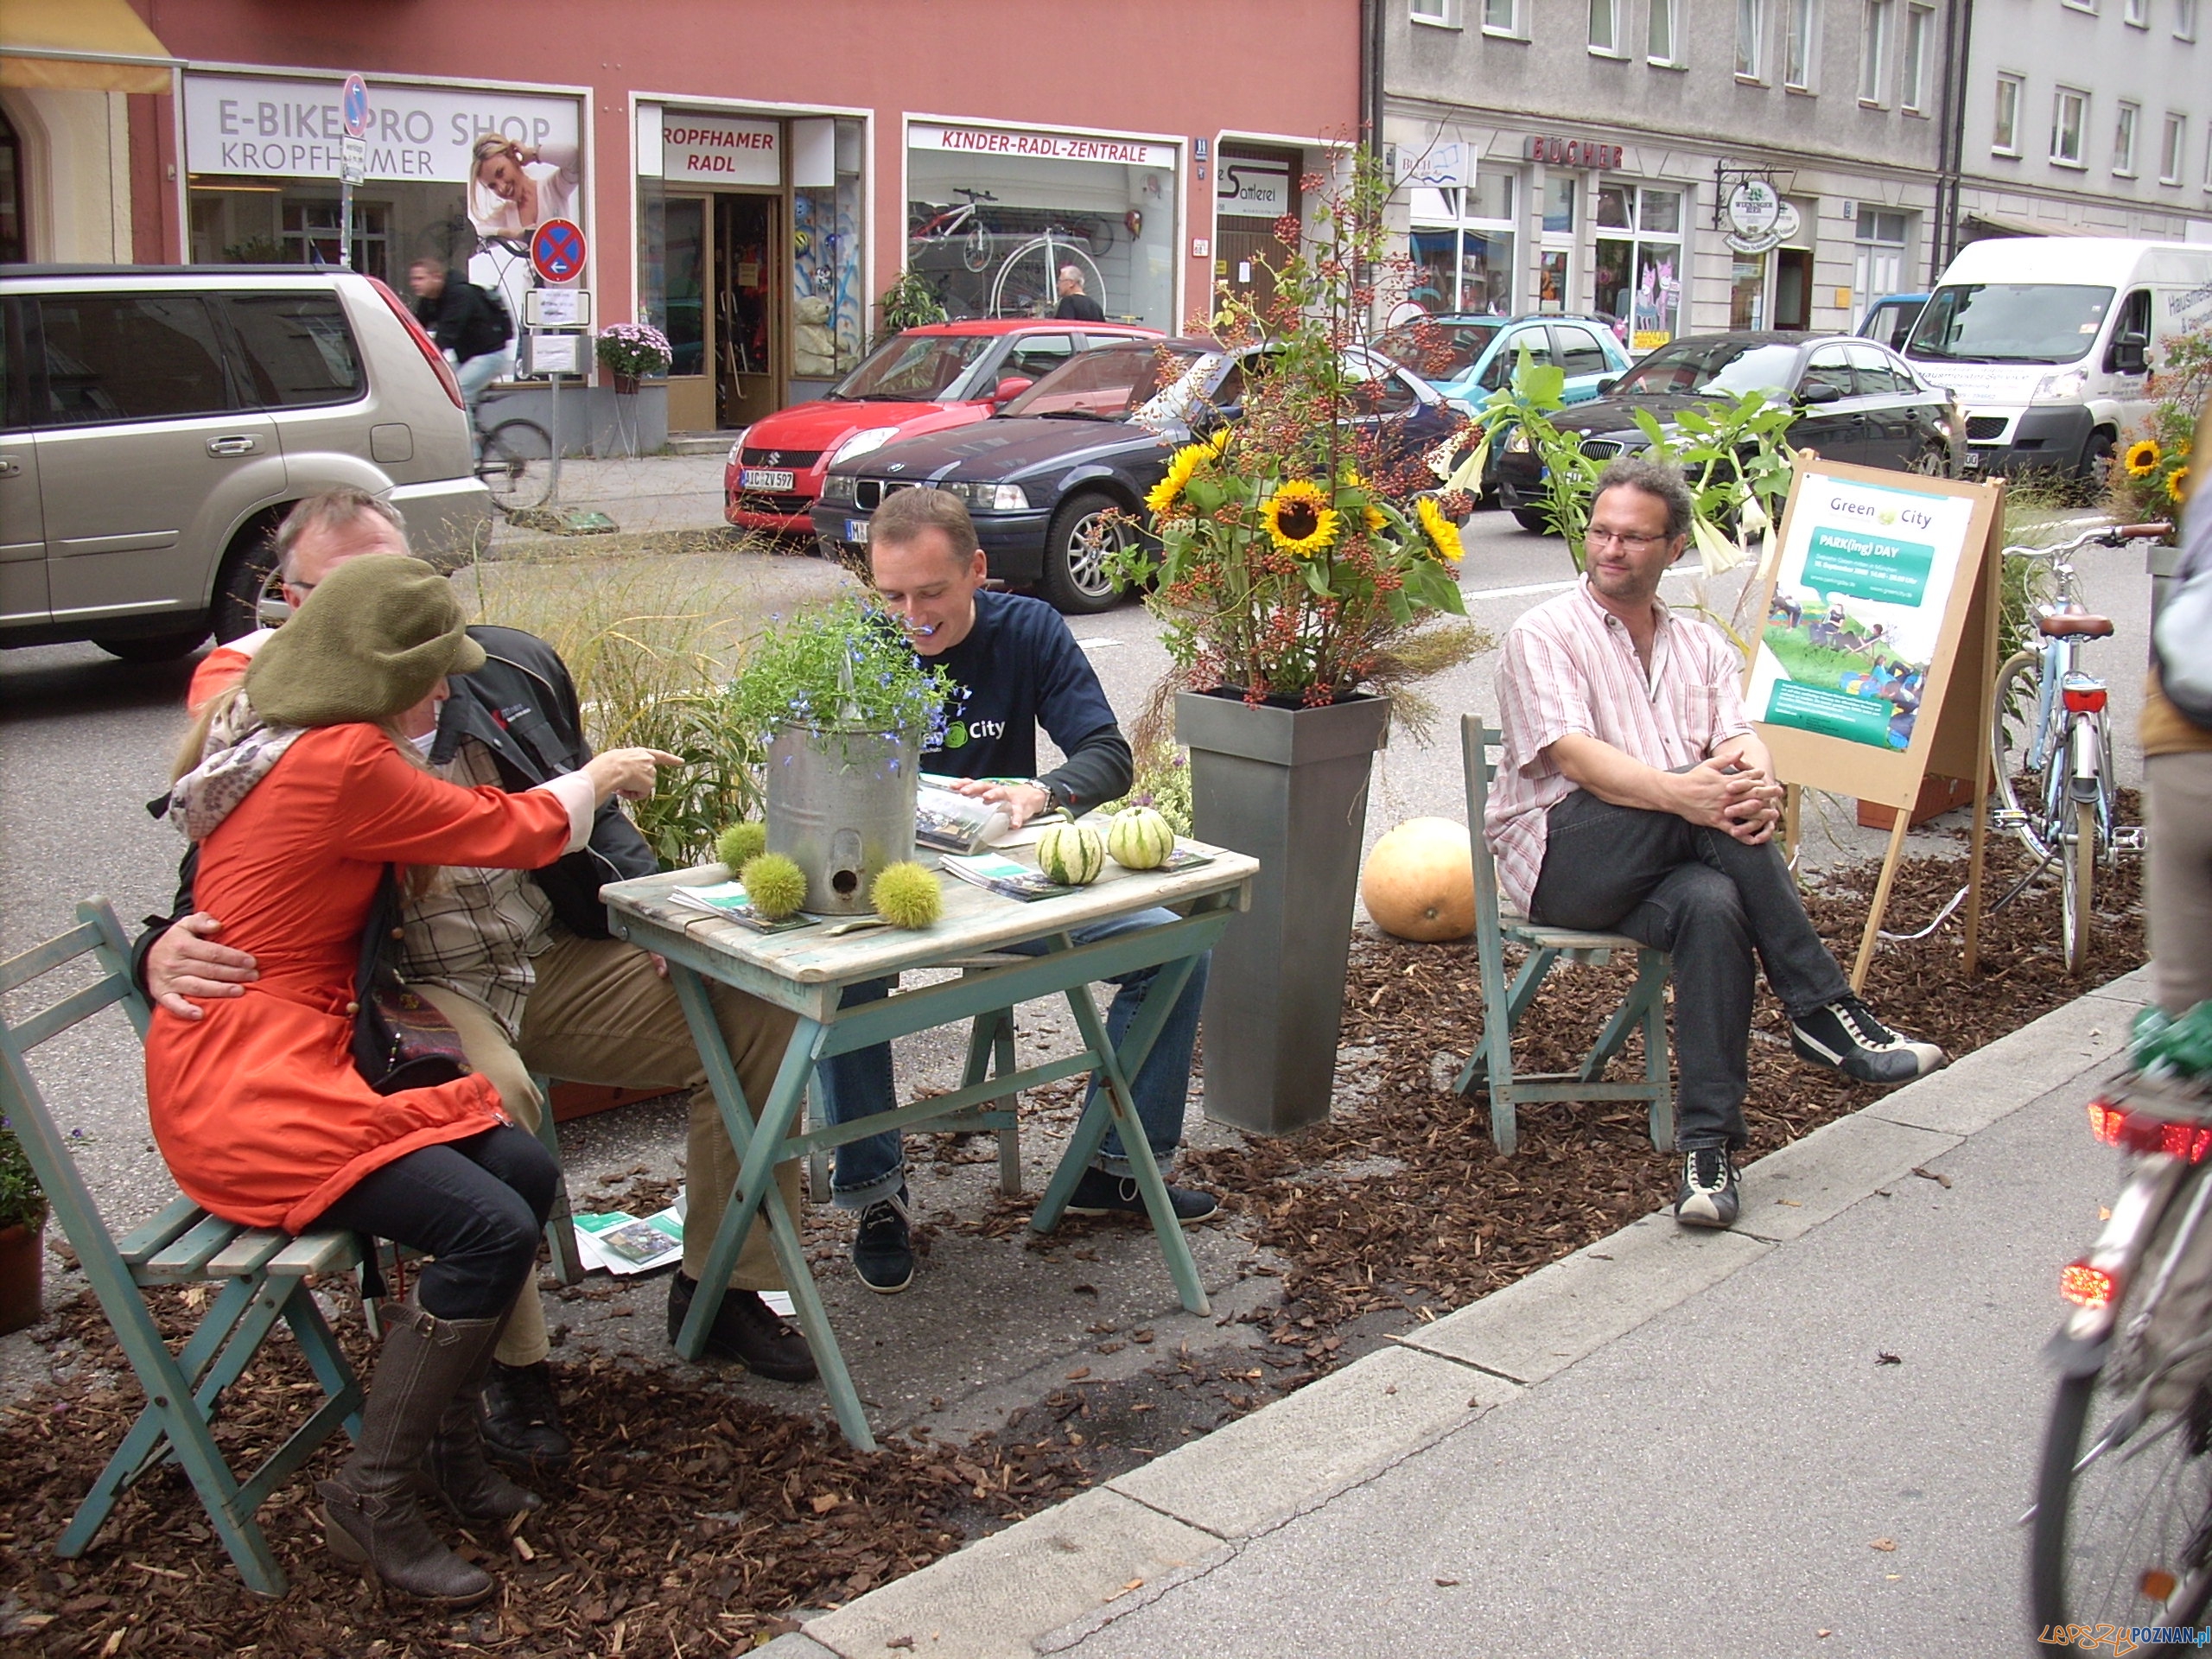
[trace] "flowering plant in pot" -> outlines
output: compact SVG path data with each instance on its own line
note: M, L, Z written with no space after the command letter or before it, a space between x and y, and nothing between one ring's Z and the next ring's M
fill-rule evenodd
M635 392L640 378L665 374L672 363L672 350L664 334L650 324L637 321L612 324L598 335L594 348L599 363L613 376L618 392Z
M2212 323L2180 333L2164 349L2162 362L2145 384L2152 410L2139 423L2130 429L2108 471L2104 510L2122 524L2177 520L2202 469L2190 454L2193 436L2200 415L2212 396Z
M730 720L759 734L766 747L764 788L766 850L791 858L807 879L804 909L817 914L867 914L871 883L885 867L912 857L917 780L925 739L942 732L950 683L944 669L922 664L896 620L857 596L785 619L775 618L743 658L726 704Z
M41 1312L42 1230L48 1208L47 1198L27 1156L11 1127L0 1119L0 1334L35 1323Z

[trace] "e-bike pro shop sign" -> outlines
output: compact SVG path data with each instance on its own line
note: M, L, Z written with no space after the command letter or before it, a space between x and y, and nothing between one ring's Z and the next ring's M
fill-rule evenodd
M293 79L187 73L184 78L185 148L188 169L194 174L242 175L269 178L335 177L345 134L341 79ZM474 144L486 132L500 133L527 151L549 144L573 151L579 140L578 104L575 99L373 81L369 86L366 175L372 179L468 182Z

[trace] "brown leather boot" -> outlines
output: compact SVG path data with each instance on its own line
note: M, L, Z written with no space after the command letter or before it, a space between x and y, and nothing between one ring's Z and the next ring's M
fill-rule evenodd
M397 1311L378 1363L362 1412L362 1429L356 1450L334 1478L319 1484L328 1546L342 1559L365 1566L376 1579L406 1594L460 1606L480 1601L491 1593L493 1580L452 1552L426 1522L418 1503L426 1452L458 1395L474 1418L474 1397L462 1392L463 1382L489 1357L505 1319L443 1320L410 1306Z
M496 1351L496 1340L483 1349L480 1360L466 1377L443 1414L427 1451L424 1470L431 1485L465 1518L503 1522L543 1507L542 1497L512 1479L487 1462L482 1428L481 1396Z

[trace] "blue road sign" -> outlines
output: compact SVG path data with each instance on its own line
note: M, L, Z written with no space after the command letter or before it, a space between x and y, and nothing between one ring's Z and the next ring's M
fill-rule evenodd
M368 92L363 77L357 73L346 76L341 96L341 112L346 135L359 138L366 134L369 120Z
M545 220L537 227L531 241L531 257L533 269L545 283L559 283L572 281L582 273L586 261L587 243L581 227L570 220L557 218Z

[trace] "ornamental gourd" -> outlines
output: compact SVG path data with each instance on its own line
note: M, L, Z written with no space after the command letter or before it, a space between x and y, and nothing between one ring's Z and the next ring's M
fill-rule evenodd
M1175 835L1163 815L1150 807L1136 806L1117 812L1109 823L1106 844L1109 855L1116 862L1131 870L1152 870L1161 865L1174 849Z
M1430 817L1410 819L1382 836L1370 855L1361 879L1361 897L1371 918L1386 933L1414 942L1432 942L1464 938L1474 930L1474 900L1471 839L1466 828L1451 820Z
M1042 832L1036 845L1039 868L1049 880L1064 886L1082 887L1095 881L1103 870L1107 851L1106 838L1090 824L1072 823L1051 825Z

